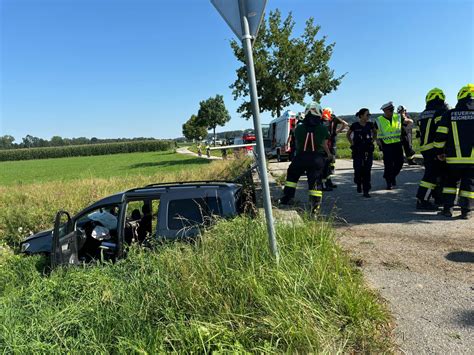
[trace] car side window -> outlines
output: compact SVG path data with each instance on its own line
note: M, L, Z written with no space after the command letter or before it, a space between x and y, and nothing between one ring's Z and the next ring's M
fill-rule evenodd
M168 229L173 230L179 230L188 227L207 223L213 215L222 215L222 206L220 198L212 197L205 198L185 199L170 200L168 207Z

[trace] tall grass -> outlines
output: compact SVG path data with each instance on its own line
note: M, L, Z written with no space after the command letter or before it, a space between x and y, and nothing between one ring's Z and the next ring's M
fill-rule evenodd
M91 353L151 353L175 351L182 353L207 353L215 351L238 352L310 352L327 353L378 352L387 351L389 344L383 339L388 317L373 294L364 288L360 275L352 269L347 259L336 245L330 228L325 224L308 221L304 224L280 226L277 230L281 256L280 266L275 264L267 249L265 224L259 219L238 218L232 221L223 221L206 233L198 245L170 244L151 251L133 248L126 260L111 264L55 270L48 276L41 273L42 259L9 255L4 259L0 274L0 350L19 353L63 353L68 352Z

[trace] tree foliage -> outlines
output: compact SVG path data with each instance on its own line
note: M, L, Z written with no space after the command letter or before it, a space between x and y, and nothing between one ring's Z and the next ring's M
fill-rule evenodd
M185 123L182 125L183 135L189 140L191 140L196 139L196 140L204 138L207 136L207 126L203 125L200 125L198 121L198 117L196 115L192 115L189 120Z
M224 104L223 95L217 95L213 98L210 98L204 101L200 101L200 107L198 112L197 119L198 124L204 126L208 129L213 129L214 141L216 135L215 131L217 126L224 126L230 119L230 115Z
M272 116L279 116L284 108L294 103L303 104L306 96L310 96L313 100L318 101L324 96L337 88L344 76L335 77L333 70L329 67L328 63L332 55L335 43L326 44L326 35L320 39L316 38L320 29L320 25L315 25L313 17L308 19L302 36L298 38L292 37L295 22L291 13L283 21L279 9L270 12L267 21L263 20L256 40L253 46L255 68L259 98L260 110L271 112ZM233 91L234 99L247 97L249 101L244 101L237 110L242 116L247 118L251 117L251 108L244 51L238 42L231 40L231 46L237 59L245 64L236 70L237 79L230 87Z

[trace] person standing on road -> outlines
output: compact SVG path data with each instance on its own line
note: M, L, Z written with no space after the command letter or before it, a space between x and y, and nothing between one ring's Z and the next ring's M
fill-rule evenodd
M331 108L328 107L323 109L322 116L322 121L329 131L330 137L328 141L328 146L330 151L333 158L329 159L327 156L325 160L325 165L323 173L323 191L331 191L338 186L331 181L331 175L334 174L335 166L335 161L337 149L336 143L337 141L337 135L348 126L347 122L334 115Z
M443 186L444 207L441 214L447 217L452 217L454 202L458 194L458 204L461 208L461 219L470 219L474 202L474 84L469 84L461 88L457 96L457 104L455 108L446 112L442 117L437 128L434 144L438 159L447 163L447 174Z
M426 94L426 105L425 109L420 115L418 121L418 130L420 137L420 150L423 157L424 165L425 169L423 177L419 185L416 197L417 197L416 208L420 210L438 210L438 205L442 205L442 171L446 169L445 162L439 161L435 153L434 142L437 128L442 116L448 109L445 99L445 94L440 88L433 88ZM430 201L430 197L434 198L434 205Z
M305 172L308 180L308 189L311 212L313 215L318 212L322 197L322 189L321 182L324 165L324 153L331 157L327 142L329 137L329 133L326 127L321 124L322 109L318 103L314 102L307 105L305 117L302 124L297 125L295 130L296 148L296 154L287 171L287 177L283 193L283 197L280 198L279 203L283 205L290 205L295 195L298 180Z
M295 155L295 151L296 147L295 138L294 132L296 127L296 122L295 122L291 125L289 134L286 145L290 148L289 160L292 161Z
M403 148L408 165L417 165L414 160L415 152L413 149L412 142L413 120L409 116L406 109L403 105L399 105L397 109L397 113L402 117L402 130L401 139Z
M387 190L391 190L393 186L396 186L396 179L403 166L403 150L401 140L401 131L402 119L398 114L394 114L394 106L391 101L381 106L382 111L383 110L384 114L376 118L375 126L377 131L377 135L379 148L383 153L384 171L384 178L386 181Z
M370 113L367 108L362 108L355 114L359 118L359 122L356 122L351 125L346 135L351 147L354 171L354 181L357 185L357 192L359 193L363 192L363 196L367 198L371 197L369 193L371 186L371 170L373 161L374 141L376 134L374 122L369 122Z

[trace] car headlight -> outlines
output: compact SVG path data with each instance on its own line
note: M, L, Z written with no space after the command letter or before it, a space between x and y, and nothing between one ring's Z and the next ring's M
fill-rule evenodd
M24 252L29 248L30 244L28 243L23 243L21 246L21 252Z

